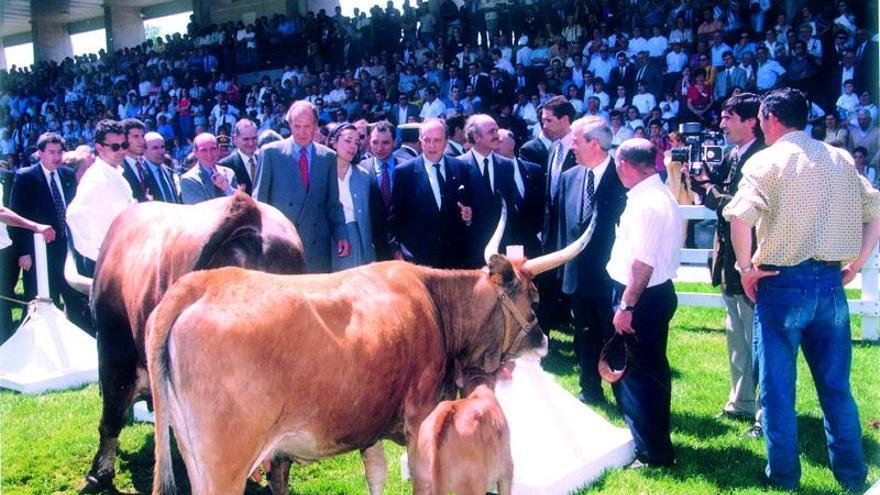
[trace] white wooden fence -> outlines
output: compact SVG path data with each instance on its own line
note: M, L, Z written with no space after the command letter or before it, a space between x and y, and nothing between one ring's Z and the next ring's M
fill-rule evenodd
M880 340L878 332L880 328L880 285L880 256L876 247L874 253L861 270L861 299L848 299L850 314L862 316L862 336L864 340L876 341ZM725 308L721 294L685 292L678 292L678 303L683 306L714 307ZM705 267L712 254L712 249L694 249L682 248L680 254L680 263L695 264ZM713 219L717 218L715 212L702 206L680 206L684 219L694 220Z

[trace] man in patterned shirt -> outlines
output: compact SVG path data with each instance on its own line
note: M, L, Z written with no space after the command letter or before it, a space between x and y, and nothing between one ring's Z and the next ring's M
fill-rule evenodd
M850 154L813 139L803 132L807 119L808 106L804 94L797 90L785 88L770 92L762 101L758 118L769 147L753 155L745 164L738 192L724 210L724 215L731 223L732 240L745 294L755 302L755 351L759 369L760 399L764 409L763 424L768 460L766 471L770 483L784 489L797 489L801 474L797 443L797 421L795 409L796 363L799 346L812 372L823 413L832 471L843 488L860 493L864 490L867 472L862 449L858 410L850 390L851 347L850 320L843 285L851 281L870 256L880 237L880 195L856 170ZM757 251L751 256L753 225L757 230Z

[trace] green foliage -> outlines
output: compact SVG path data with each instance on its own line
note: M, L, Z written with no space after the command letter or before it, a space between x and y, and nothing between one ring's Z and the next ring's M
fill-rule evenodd
M592 486L588 493L627 494L640 493L655 494L754 494L773 493L763 485L764 441L745 438L749 423L713 418L725 403L729 385L723 309L682 308L677 311L670 334L669 357L673 370L672 426L678 461L671 469L612 470ZM95 384L81 389L38 396L27 396L0 391L0 465L3 471L0 492L11 495L74 494L90 464L97 445L100 398ZM802 492L808 494L842 493L829 470L821 413L809 371L801 358L799 369L798 400L800 450L803 469ZM863 426L863 443L872 481L880 478L880 431L865 426L870 420L880 418L880 387L876 386L880 370L880 346L854 342L852 385ZM367 492L359 454L352 453L305 466L294 466L291 472L291 489L298 494L331 495ZM137 424L125 427L120 440L116 484L123 493L150 493L152 478L152 426ZM556 375L560 383L574 394L577 389L577 370L569 335L553 331L550 354L544 361L544 368ZM386 494L410 494L410 484L401 480L399 461L403 448L386 441L385 450L390 465ZM601 414L621 427L624 423L615 408L610 388L605 386L606 397L612 405L598 409ZM246 494L269 494L268 488L249 481ZM183 464L177 456L175 461L178 483L186 487ZM710 286L689 284L679 290L711 291ZM854 317L854 335L859 331Z

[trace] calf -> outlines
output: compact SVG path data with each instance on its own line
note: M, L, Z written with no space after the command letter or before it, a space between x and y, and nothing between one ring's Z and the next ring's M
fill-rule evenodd
M450 491L458 495L482 495L491 484L497 483L499 495L510 495L512 487L513 465L510 447L510 434L506 420L494 393L494 376L479 372L468 376L462 387L463 399L441 402L421 424L419 433L417 450L411 465L414 473L413 480L430 480L418 486L414 484L414 494L446 495Z

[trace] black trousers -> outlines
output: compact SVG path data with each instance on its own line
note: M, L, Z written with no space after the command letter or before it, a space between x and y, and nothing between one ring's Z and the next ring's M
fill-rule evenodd
M625 376L612 387L621 412L634 438L637 458L644 463L651 465L673 465L675 455L670 436L671 373L666 354L669 325L677 306L677 298L671 280L646 289L633 311L633 327L636 332L636 339L630 339L630 352ZM615 312L625 287L615 281L612 295Z
M574 349L580 368L579 384L585 399L589 401L601 400L603 396L601 385L601 378L598 372L598 362L606 337L611 335L614 331L612 322L613 316L611 294L606 289L605 293L592 294L588 297L577 293L569 295L574 322Z
M63 238L59 238L47 245L47 254L48 276L50 297L56 306L60 307L63 299L65 311L70 322L91 335L95 334L91 320L90 311L88 307L88 297L69 286L64 277L64 267L67 251L67 241ZM25 300L31 301L37 295L36 267L32 266L30 270L23 273L23 280Z
M0 249L0 295L8 298L21 299L21 297L14 294L14 290L18 280L19 272L19 268L14 250L11 246L4 249ZM12 317L12 309L18 306L16 303L0 298L0 344L4 343L13 333L15 329Z
M544 333L549 335L550 329L556 329L561 330L571 323L571 309L567 297L562 291L562 282L558 275L558 270L552 270L538 276L535 281L539 294L539 305L537 311L537 316L541 327Z

